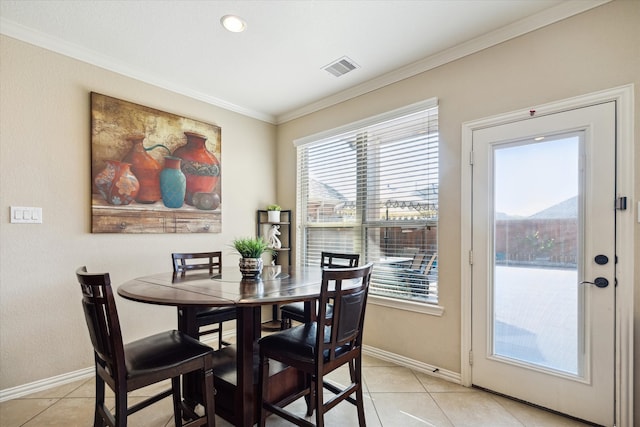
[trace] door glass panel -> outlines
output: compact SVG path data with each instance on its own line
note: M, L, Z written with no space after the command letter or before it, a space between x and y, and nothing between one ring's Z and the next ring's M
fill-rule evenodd
M574 134L498 145L493 150L494 177L493 224L493 307L492 343L493 356L572 375L581 374L582 316L581 294L578 283L580 224L580 134Z

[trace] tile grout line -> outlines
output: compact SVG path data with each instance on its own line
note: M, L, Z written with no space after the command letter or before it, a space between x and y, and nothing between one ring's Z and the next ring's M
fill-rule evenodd
M53 403L42 410L36 414L35 414L30 418L20 425L20 427L27 425L29 423L34 420L39 416L50 409L64 399L65 398L53 398L54 399L56 399ZM28 399L19 399L22 400L30 400ZM52 399L52 398L47 398L48 399Z
M379 413L377 405L376 405L374 397L373 397L366 380L364 372L363 373L364 369L362 369L362 381L363 389L366 385L366 390L373 407L380 426L383 426L382 420ZM361 367L364 368L364 366Z
M415 371L411 370L416 379L423 387L438 409L439 409L446 419L451 425L451 426L455 427L455 423L450 418L447 412L442 408L438 402L433 396L431 392L427 389L426 385L421 382L417 375Z
M527 427L525 423L514 413L507 407L500 402L496 397L496 396L491 393L488 393L490 398L495 402L509 414L519 423L524 427Z

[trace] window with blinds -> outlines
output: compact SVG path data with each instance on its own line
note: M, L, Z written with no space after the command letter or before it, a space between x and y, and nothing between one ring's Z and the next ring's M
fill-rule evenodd
M297 259L304 265L319 265L321 251L359 253L364 260L375 263L370 293L382 296L437 304L438 289L437 246L438 204L438 113L437 100L432 99L408 107L295 141L297 148L297 212L298 230Z

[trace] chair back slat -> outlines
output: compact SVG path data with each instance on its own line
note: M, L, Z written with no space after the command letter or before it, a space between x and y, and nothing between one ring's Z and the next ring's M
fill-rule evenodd
M111 286L110 278L108 273L101 273L91 274L87 273L86 267L81 267L76 272L77 279L81 286L83 298L82 302L84 314L95 355L110 371L114 377L125 377L124 353L122 337L116 305Z
M207 270L211 273L216 272L221 272L222 264L222 253L218 251L216 252L184 253L172 253L173 268L174 276L179 275L183 277L187 271L198 270Z
M350 351L355 351L361 347L366 303L373 264L371 263L361 267L330 269L324 267L323 272L320 299L318 307L317 323L318 331L330 331L328 342L322 333L317 333L317 342L318 354L323 354L326 362L341 356ZM327 320L326 313L327 303L333 304L333 317Z
M360 327L359 321L364 311L367 294L366 290L362 290L360 291L343 295L341 301L342 301L339 313L339 322L335 325L336 329L336 341L339 343L348 341L354 338L359 331Z
M321 252L321 267L338 268L347 268L358 267L360 254L349 254L326 252Z

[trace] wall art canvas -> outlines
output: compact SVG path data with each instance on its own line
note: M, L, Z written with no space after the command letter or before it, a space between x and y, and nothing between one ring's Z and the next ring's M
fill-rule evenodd
M91 93L91 143L92 233L221 233L221 128L214 125L95 93Z

